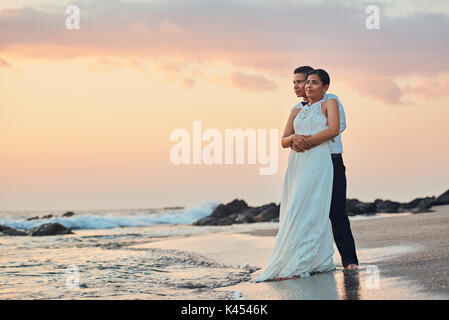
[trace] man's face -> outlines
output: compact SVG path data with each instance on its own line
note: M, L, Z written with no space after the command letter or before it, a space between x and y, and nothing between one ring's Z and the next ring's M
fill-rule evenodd
M294 91L298 98L299 97L306 97L305 91L306 75L301 73L297 73L295 74L294 75L293 83L294 85Z

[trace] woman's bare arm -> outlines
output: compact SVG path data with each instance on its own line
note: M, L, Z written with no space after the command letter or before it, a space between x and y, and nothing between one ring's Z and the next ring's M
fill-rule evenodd
M325 106L328 120L328 128L313 135L305 139L309 144L314 145L318 145L335 137L340 133L340 119L338 102L334 99L330 99L322 104L326 105Z
M297 108L292 110L286 124L282 138L281 143L282 147L285 148L290 148L292 143L292 138L295 133L294 131L293 122L296 116L300 110L300 108Z

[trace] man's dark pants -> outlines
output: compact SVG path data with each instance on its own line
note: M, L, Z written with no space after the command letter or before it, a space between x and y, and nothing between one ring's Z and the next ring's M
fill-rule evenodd
M332 197L330 212L330 218L334 240L341 256L343 268L350 264L358 264L354 240L351 230L346 208L346 190L347 184L345 171L346 171L341 154L332 154L332 159L334 170Z

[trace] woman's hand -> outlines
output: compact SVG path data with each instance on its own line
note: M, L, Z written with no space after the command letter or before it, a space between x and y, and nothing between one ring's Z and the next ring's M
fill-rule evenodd
M293 134L291 140L292 140L291 147L294 151L299 152L303 152L306 150L308 150L313 147L313 146L306 141L306 138L310 137L310 135L303 135Z

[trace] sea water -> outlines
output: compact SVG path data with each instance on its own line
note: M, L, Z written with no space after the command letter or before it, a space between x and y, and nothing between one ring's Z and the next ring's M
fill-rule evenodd
M239 299L240 293L230 288L239 283L249 281L258 266L225 264L226 258L219 263L207 257L185 250L169 250L151 247L151 243L170 238L178 238L222 232L244 232L265 229L274 229L278 227L278 222L263 222L248 224L236 224L228 226L193 226L192 222L209 215L218 204L212 202L208 202L195 207L175 210L167 209L89 210L75 212L72 217L62 217L63 211L0 211L0 224L14 228L29 229L42 224L56 222L73 229L74 234L36 237L26 236L0 236L0 299ZM53 213L53 218L44 219L26 220L31 217L37 216L41 217ZM349 217L353 220L377 217Z
M147 209L125 210L91 210L77 212L71 217L61 217L63 212L38 211L0 212L0 224L14 228L29 229L42 224L56 222L73 229L74 234L36 237L26 236L0 236L0 299L234 299L239 296L236 291L217 291L213 289L231 286L243 281L249 281L251 275L257 268L246 265L233 265L218 263L200 255L180 250L167 250L148 247L133 249L133 245L153 242L175 237L186 237L198 234L238 230L247 231L270 227L276 227L278 223L259 223L243 225L219 226L193 226L191 223L210 214L217 204L209 202L198 206L181 210ZM40 217L53 213L53 218L45 219L26 220L34 216Z

